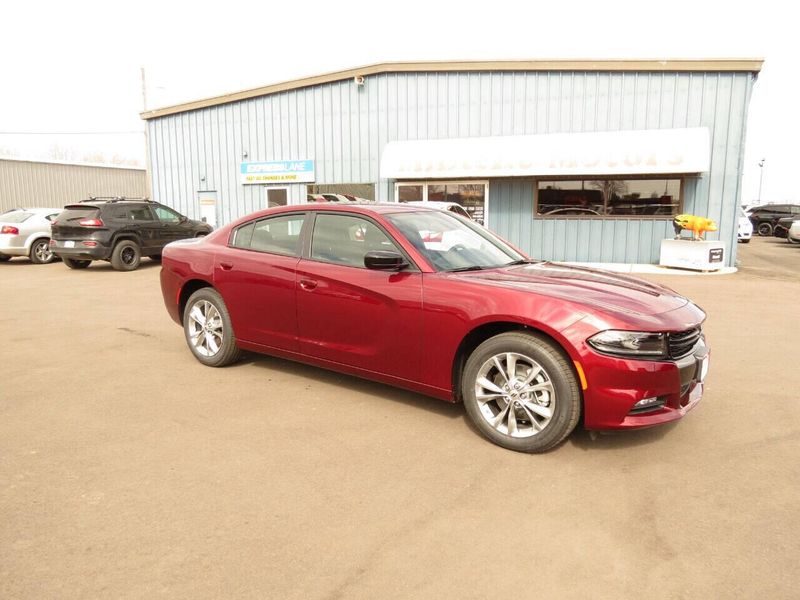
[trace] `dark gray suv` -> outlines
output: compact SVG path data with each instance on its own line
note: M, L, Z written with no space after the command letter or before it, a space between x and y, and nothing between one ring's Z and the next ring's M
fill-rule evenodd
M142 199L115 198L111 199L94 199L67 206L53 223L50 248L69 268L76 269L86 268L94 260L109 260L115 270L130 271L139 267L143 255L159 261L164 245L176 240L202 236L211 232L212 227L206 223L192 220L159 203Z
M753 225L753 229L761 236L772 236L779 220L786 217L794 217L800 220L800 205L792 204L767 204L751 209L748 215Z

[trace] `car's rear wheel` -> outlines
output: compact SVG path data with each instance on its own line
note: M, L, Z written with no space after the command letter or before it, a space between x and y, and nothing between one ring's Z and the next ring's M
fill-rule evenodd
M0 254L0 262L6 262L10 260L12 258L9 256Z
M111 265L115 270L124 271L131 271L138 268L141 261L141 250L138 244L130 240L122 240L116 244L113 250L111 258Z
M32 244L29 255L31 261L36 264L47 264L53 262L56 258L54 254L50 249L49 239L46 238L37 240Z
M472 421L482 434L498 445L515 451L533 453L544 452L558 445L573 431L580 417L581 397L577 379L566 357L553 343L541 336L519 332L509 332L492 337L481 344L468 359L463 372L462 391L465 408Z
M233 363L239 359L241 354L237 346L229 314L222 298L218 292L211 288L202 288L192 294L187 302L183 317L185 336L189 347L197 360L208 366L220 367Z
M800 244L800 240L792 238L791 236L787 234L787 242L793 244Z
M149 256L150 259L155 262L161 262L162 256L161 254L156 254L158 255L153 255Z
M71 269L83 269L88 267L92 261L88 260L83 260L63 257L62 260L67 267Z
M771 236L773 233L773 227L771 223L763 222L758 225L757 230L758 234L762 236Z

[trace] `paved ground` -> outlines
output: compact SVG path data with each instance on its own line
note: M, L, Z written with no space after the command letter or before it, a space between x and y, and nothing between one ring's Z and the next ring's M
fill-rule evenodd
M558 450L542 456L519 455L493 446L472 431L460 407L321 370L260 356L221 371L200 366L185 348L181 332L162 309L156 265L120 274L101 264L76 273L59 264L40 267L16 260L0 268L0 598L485 598L496 597L621 598L796 598L800 596L800 421L797 358L800 249L766 239L739 247L743 271L731 276L658 278L693 298L710 313L707 329L714 354L706 399L685 420L674 427L596 438L578 431Z

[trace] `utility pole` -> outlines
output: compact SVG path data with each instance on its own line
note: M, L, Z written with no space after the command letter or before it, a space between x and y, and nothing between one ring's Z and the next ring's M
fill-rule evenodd
M151 168L151 162L149 148L149 129L148 122L144 120L145 163L146 169L146 197L152 199ZM143 112L147 111L147 93L145 67L140 67L141 79L142 103L142 110Z
M759 189L758 196L758 205L761 205L761 197L763 178L763 169L765 162L765 158L763 158L759 161L758 165L760 168Z

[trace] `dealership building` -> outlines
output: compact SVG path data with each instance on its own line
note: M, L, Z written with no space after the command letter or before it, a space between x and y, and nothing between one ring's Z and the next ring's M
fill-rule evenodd
M193 217L204 217L217 226L267 206L304 203L316 193L346 194L377 201L447 201L460 203L473 217L536 258L573 262L658 263L661 239L673 237L672 216L687 213L712 218L719 227L706 238L726 243L725 265L734 264L748 105L761 60L509 61L385 63L286 82L146 112L152 197Z

